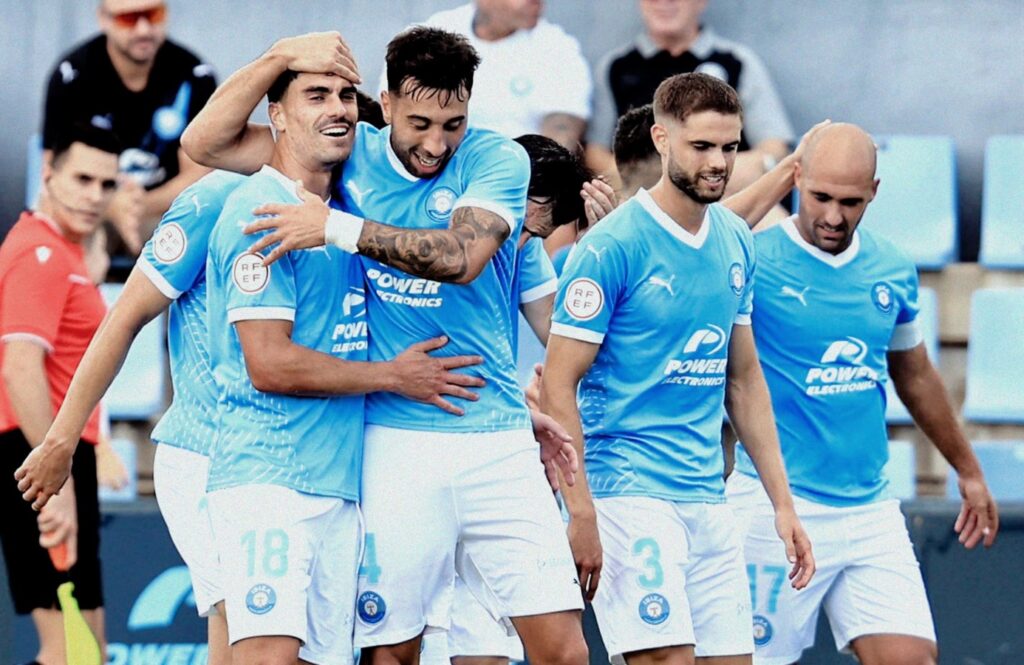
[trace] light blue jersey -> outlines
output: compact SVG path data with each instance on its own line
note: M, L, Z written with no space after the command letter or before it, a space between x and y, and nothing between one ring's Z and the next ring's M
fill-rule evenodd
M513 284L517 241L523 222L530 171L528 158L521 146L491 131L469 128L461 144L441 173L430 179L418 179L407 172L390 147L390 128L380 130L359 122L354 150L345 165L335 196L346 211L371 219L406 228L447 228L454 209L467 206L485 209L503 217L512 233L478 277L469 285L442 283L413 276L364 257L367 286L368 315L372 331L371 360L390 360L414 343L443 334L451 339L438 355L476 354L483 357L483 364L466 371L483 377L487 384L477 391L479 401L465 405L466 416L456 417L429 405L388 393L374 393L367 397L366 422L402 429L457 432L490 431L530 428L530 419L516 375L512 335L516 312Z
M209 491L248 484L276 484L310 494L359 500L364 404L363 396L297 396L257 392L249 377L235 323L250 320L293 321L291 339L299 345L349 361L366 361L368 352L365 294L361 264L356 258L331 246L290 253L266 269L260 256L248 252L256 237L242 235L242 228L253 220L252 209L269 202L298 203L293 183L272 167L265 167L238 187L228 200L211 236L207 274L211 364L219 393L218 408L220 417L217 441L211 453Z
M733 326L750 324L754 262L753 240L745 223L721 205L710 205L698 234L689 234L660 209L645 189L592 229L579 243L561 275L551 333L601 345L594 362L582 381L579 392L581 418L584 430L587 477L594 497L645 496L681 502L720 502L724 500L723 459L720 441L729 343Z
M554 294L557 290L557 275L540 238L533 237L528 240L517 255L517 266L513 291L519 294L518 301L519 307ZM522 386L529 385L534 374L533 365L544 362L545 349L536 335L525 316L521 312L518 317L518 325L514 328L513 346L515 350L517 363L517 379Z
M181 192L162 219L154 234L144 247L137 265L162 294L173 301L169 307L168 340L173 397L172 403L152 432L153 441L178 447L207 456L215 434L217 394L210 367L206 321L206 265L209 236L228 196L245 177L234 173L216 171L205 176Z
M759 265L753 324L760 359L771 394L784 459L794 495L833 506L859 505L884 497L886 484L881 472L889 456L885 420L887 351L911 349L923 340L916 323L918 282L915 266L886 241L865 230L857 230L849 248L838 255L829 254L804 241L791 218L778 226L755 236ZM750 475L757 475L748 454L737 448L737 470Z

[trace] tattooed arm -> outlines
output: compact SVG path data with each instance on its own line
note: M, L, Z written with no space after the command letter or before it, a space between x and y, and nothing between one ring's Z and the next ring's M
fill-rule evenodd
M494 212L468 206L456 209L452 214L452 221L449 229L403 229L370 221L365 222L357 245L359 253L411 274L437 281L467 284L476 278L508 237L510 232L508 223Z

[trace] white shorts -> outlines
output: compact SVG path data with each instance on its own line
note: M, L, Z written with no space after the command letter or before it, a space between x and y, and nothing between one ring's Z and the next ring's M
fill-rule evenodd
M694 645L697 657L752 654L750 593L744 567L741 536L728 504L674 502L646 497L627 496L594 499L603 551L603 570L593 606L605 647L613 663L624 663L625 653L671 646Z
M356 643L358 647L398 644L425 632L448 629L453 606L455 573L460 575L471 593L494 620L509 625L508 618L582 609L582 599L573 560L557 504L547 482L532 433L524 430L486 433L424 432L370 426L366 427L363 468L363 507L367 532L364 558L360 571L357 607Z
M755 663L759 665L787 665L798 660L803 650L813 645L819 609L824 605L838 650L849 652L852 640L869 634L902 634L935 641L934 627L919 567L897 499L885 500L854 507L833 507L795 497L795 508L811 541L816 561L816 572L807 588L796 592L786 578L789 570L783 545L775 533L773 509L759 480L736 472L727 481L727 496L742 524L748 525L745 548L754 606Z
M225 598L220 583L219 563L209 514L206 490L209 465L209 457L165 443L157 444L153 470L155 492L158 504L172 540L190 574L197 611L201 617L207 617L216 604Z
M230 643L257 636L286 635L301 640L300 658L312 663L353 663L352 635L355 585L361 546L361 531L358 504L338 498L314 496L276 485L256 484L217 490L209 493L210 511L222 566Z
M522 644L517 635L510 635L503 622L496 621L476 599L458 574L456 578L450 629L448 633L434 632L424 636L420 656L420 665L450 665L451 658L462 656L505 657L512 661L521 661L525 658Z

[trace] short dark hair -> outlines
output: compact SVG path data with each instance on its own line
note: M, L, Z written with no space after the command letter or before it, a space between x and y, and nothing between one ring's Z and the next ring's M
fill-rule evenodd
M400 95L403 84L410 79L414 83L408 90L411 97L439 94L442 105L446 105L453 97L461 101L467 100L472 90L475 69L480 65L480 56L464 36L436 28L417 26L400 33L388 44L386 56L386 68L388 89L391 94Z
M736 92L731 86L717 78L701 73L687 73L672 76L664 80L655 91L653 106L655 116L667 115L683 123L691 114L707 111L712 111L727 115L739 115L742 119L742 107Z
M640 107L629 110L618 119L613 140L613 154L617 168L621 171L639 163L646 162L658 156L651 134L651 128L654 123L654 112L651 103Z
M356 92L357 99L358 115L360 121L370 124L378 129L382 128L386 125L380 103L365 93L358 89Z
M123 151L124 147L121 141L112 130L83 122L76 122L56 134L52 150L51 166L58 167L74 143L80 143L111 154L118 155Z
M267 91L268 102L272 103L276 103L281 100L290 84L298 77L299 72L291 70L285 70L275 80Z
M553 203L552 216L553 225L557 227L585 218L584 204L580 192L585 182L589 181L591 176L578 157L554 140L541 135L527 134L514 139L526 150L530 160L531 174L527 195L531 197L544 198L551 198Z

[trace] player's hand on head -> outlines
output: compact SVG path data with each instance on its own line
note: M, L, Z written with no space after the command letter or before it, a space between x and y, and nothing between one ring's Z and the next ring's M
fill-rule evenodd
M603 565L603 554L595 515L587 518L574 517L570 519L567 533L576 566L580 584L584 597L588 601L592 601L599 585L601 572Z
M614 189L600 178L594 178L590 181L585 183L580 193L584 203L584 208L588 223L588 227L595 224L616 208L619 202Z
M979 476L961 476L958 480L959 489L962 499L962 505L953 530L958 534L959 540L967 549L973 549L980 541L988 548L995 542L999 527L999 518L997 504L991 495L983 478Z
M559 488L559 471L564 478L567 485L571 486L575 484L575 475L579 468L578 457L569 434L559 423L546 414L531 408L530 413L535 440L540 444L540 454L550 486L556 492Z
M32 503L33 510L41 510L47 503L61 488L69 478L74 448L54 445L45 442L42 445L35 447L16 471L14 476L23 499Z
M450 402L448 396L475 402L479 396L468 388L481 388L485 383L482 378L452 371L458 369L481 364L484 358L474 355L466 355L442 357L432 357L429 353L445 346L449 341L445 335L413 344L391 361L396 377L393 391L413 400L431 404L453 415L463 416L465 411Z
M807 586L815 573L816 568L810 540L794 510L790 508L777 511L775 518L776 531L785 546L787 559L793 566L789 574L789 578L794 589L800 590Z
M276 43L274 48L284 59L287 69L298 72L334 74L358 84L362 82L352 51L340 34L336 31L310 33L283 39Z
M830 125L832 121L828 118L811 127L802 137L791 155L798 160L801 159L807 147L813 139L821 130Z
M307 191L300 181L296 181L296 193L303 202L299 204L270 203L262 205L253 210L253 215L260 217L245 227L242 232L248 235L265 232L249 250L254 253L263 253L274 247L264 258L263 265L270 265L290 251L312 248L325 245L325 226L329 213L329 207L320 197Z

